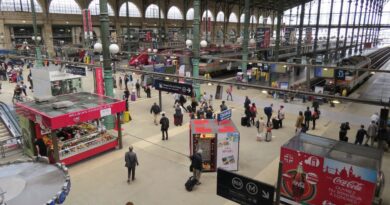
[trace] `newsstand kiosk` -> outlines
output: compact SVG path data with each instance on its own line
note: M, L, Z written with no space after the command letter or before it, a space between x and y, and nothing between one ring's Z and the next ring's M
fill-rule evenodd
M16 112L19 118L19 123L22 129L24 148L24 152L30 156L36 155L35 141L42 140L47 151L47 155L51 162L61 162L68 165L117 147L122 148L122 137L120 125L120 116L121 112L125 111L125 101L115 99L105 96L83 92L57 96L46 101L40 102L36 101L26 102L21 102L16 104ZM106 130L104 124L104 117L117 114L117 132L112 130Z
M288 204L337 205L351 204L356 205L363 205L380 204L380 196L383 189L384 179L381 171L382 151L370 147L360 146L348 143L302 133L293 138L281 147L280 159L282 166L281 187L280 191L281 195L281 201Z
M222 168L226 170L233 171L238 170L239 154L239 147L240 135L237 129L231 120L224 120L220 121L208 119L197 119L191 120L190 129L190 153L191 155L200 149L202 150L203 166L203 171L209 171L213 172L217 170L217 168Z

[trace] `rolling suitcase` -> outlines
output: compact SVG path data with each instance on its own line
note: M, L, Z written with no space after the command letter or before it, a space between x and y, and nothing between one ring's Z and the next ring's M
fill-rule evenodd
M270 142L272 139L272 132L266 132L265 136L265 140L266 142Z
M280 124L279 120L275 119L272 119L272 123L273 129L279 129Z
M180 125L181 127L183 119L183 115L174 115L174 124L175 126L179 126Z
M247 126L248 122L248 118L244 116L244 117L241 118L241 126Z
M192 176L186 181L185 186L186 190L188 191L192 191L197 182L197 180Z

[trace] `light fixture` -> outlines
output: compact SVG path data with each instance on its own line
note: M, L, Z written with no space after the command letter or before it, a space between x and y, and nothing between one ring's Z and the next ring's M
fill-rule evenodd
M158 51L158 49L153 49L153 53L157 53Z
M267 90L262 90L263 95L264 94L268 94Z
M94 46L94 51L99 53L102 52L102 44L100 43L95 43Z
M205 47L207 47L207 41L206 40L202 40L200 43L200 46L204 48Z
M373 70L370 74L374 75L375 73Z
M256 42L257 41L253 38L252 37L249 41L249 44L254 45Z
M151 47L150 49L149 47L147 50L148 53L151 53L152 51Z
M332 103L337 104L341 103L340 102L340 101L336 99L337 100L333 100Z
M322 69L325 71L326 71L329 69L327 68Z
M118 53L120 49L118 45L116 44L112 44L109 46L109 50L111 54L117 54Z
M185 40L187 41L185 42L187 47L193 46L192 45L192 40L188 39L189 40Z
M69 24L68 20L67 22L66 20L66 24Z
M25 19L24 21L23 19L22 23L26 23Z

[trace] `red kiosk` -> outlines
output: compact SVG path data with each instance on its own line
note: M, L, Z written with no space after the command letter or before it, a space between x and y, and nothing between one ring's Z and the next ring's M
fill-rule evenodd
M115 99L105 96L83 92L71 94L58 96L49 100L42 102L33 101L31 102L22 102L16 104L16 112L19 118L19 123L22 129L25 153L31 156L36 155L35 140L42 140L46 147L49 159L53 162L61 162L68 165L117 147L122 148L122 135L120 127L120 120L116 120L118 131L117 133L111 130L106 130L103 121L103 117L117 114L117 119L120 119L121 112L125 111L125 101Z
M220 121L208 119L197 119L191 120L190 129L190 153L191 155L199 149L202 149L203 167L204 171L215 171L219 168L223 168L226 170L234 171L238 170L239 152L239 147L240 135L237 129L232 121L228 119Z

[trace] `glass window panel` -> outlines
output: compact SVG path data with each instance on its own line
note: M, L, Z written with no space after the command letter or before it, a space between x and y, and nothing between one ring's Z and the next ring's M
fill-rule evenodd
M0 3L0 10L3 11L10 11L27 12L31 12L31 4L30 0L1 0ZM38 0L34 0L35 11L38 13L42 13L42 8L38 2L36 1Z
M242 14L240 17L240 23L244 23L245 19L245 14Z
M263 16L260 16L259 19L259 24L263 24L264 23L264 19Z
M163 18L164 18L164 14L163 14L162 10L160 10L158 6L156 4L152 4L148 6L145 12L145 18L159 18L159 13L158 15L159 9L160 11L160 17Z
M194 18L194 10L195 9L191 8L187 11L186 18L188 20L193 20Z
M81 14L81 9L79 5L73 0L65 0L67 1L61 0L52 0L49 7L49 13L66 14Z
M220 12L218 12L216 19L217 22L224 22L224 14L221 10Z
M230 14L229 18L229 22L232 23L238 23L238 19L236 14L234 12Z
M203 12L202 18L206 18L207 15L207 18L210 18L212 22L213 20L214 22L214 17L211 11L209 10L207 10Z
M128 2L129 17L141 17L141 13L137 6L133 3L132 2ZM124 16L124 17L128 16L126 14L126 2L122 4L119 10L119 16Z
M183 17L182 13L178 7L174 6L173 6L168 10L167 17L168 19L172 19L181 20L183 19Z
M89 5L88 9L90 10L91 15L100 15L100 5L99 0L93 0ZM114 16L114 12L110 4L107 3L108 11L109 16Z

